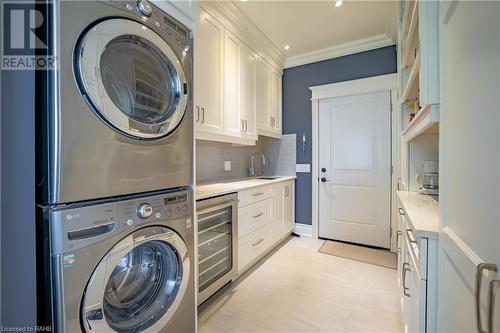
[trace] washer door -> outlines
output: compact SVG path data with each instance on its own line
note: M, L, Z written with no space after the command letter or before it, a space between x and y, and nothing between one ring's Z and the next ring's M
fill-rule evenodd
M90 28L78 44L75 54L76 75L82 93L99 117L112 127L126 135L141 139L154 139L166 136L174 130L181 121L186 110L187 100L187 83L179 60L168 44L154 31L142 24L126 19L111 19L101 22Z
M131 234L114 246L100 262L89 281L83 298L82 307L83 324L86 332L157 332L167 324L180 305L186 291L189 278L190 263L186 245L179 235L170 229L163 227L147 227Z

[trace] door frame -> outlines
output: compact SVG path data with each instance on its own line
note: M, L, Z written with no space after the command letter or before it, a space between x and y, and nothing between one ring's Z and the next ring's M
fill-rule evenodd
M310 87L312 95L311 99L312 107L312 187L312 238L319 239L319 169L319 101L324 99L354 95L389 91L391 100L391 204L390 222L391 230L391 251L395 252L397 248L395 233L397 232L395 209L397 200L396 193L400 177L400 152L402 125L402 116L401 112L393 112L399 110L400 107L398 95L398 73L384 75L342 82Z

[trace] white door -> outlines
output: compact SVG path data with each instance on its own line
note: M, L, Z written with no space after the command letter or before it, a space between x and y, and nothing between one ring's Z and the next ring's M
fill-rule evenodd
M256 57L253 51L244 44L242 42L240 52L240 105L241 115L243 122L243 131L246 139L254 140L258 140L256 121L255 93L256 85Z
M457 332L490 331L487 327L488 299L488 283L496 275L487 269L481 274L477 274L479 263L500 264L500 213L499 209L500 197L500 10L500 2L457 1L448 3L440 3L440 124L440 191L441 229L438 246L439 262L438 319L438 332ZM500 332L500 303L494 308L495 332ZM480 321L476 315L476 291L479 291ZM482 277L481 288L476 289L476 277ZM500 290L493 289L498 294Z
M383 92L320 100L319 105L319 192L319 237L387 248L390 248L390 166L391 162L390 129L390 92Z
M223 66L224 46L224 27L206 12L200 8L199 18L196 31L194 64L195 62L195 95L194 99L195 105L195 114L196 130L200 132L216 134L223 134L223 80L224 70Z

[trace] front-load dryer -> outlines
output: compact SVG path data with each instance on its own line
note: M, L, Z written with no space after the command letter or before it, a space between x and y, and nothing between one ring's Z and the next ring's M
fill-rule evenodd
M89 205L71 205L45 212L50 243L50 258L53 307L52 331L63 333L145 332L149 333L168 332L186 333L195 331L194 237L192 217L193 194L190 190L145 197L136 197L121 201L96 203Z
M54 41L57 70L47 73L47 91L51 96L46 105L46 124L42 128L44 146L40 182L42 204L67 203L182 187L192 184L193 151L192 90L192 33L188 28L146 0L136 1L60 1L54 3Z

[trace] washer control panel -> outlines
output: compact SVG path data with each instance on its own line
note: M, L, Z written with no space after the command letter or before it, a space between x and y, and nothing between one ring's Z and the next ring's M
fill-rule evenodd
M152 215L153 211L153 207L148 203L143 203L139 205L137 209L137 214L140 218L144 219L148 218Z
M130 227L136 225L161 220L183 219L191 215L190 206L190 200L186 192L181 192L183 193L151 197L147 199L143 199L131 200L118 203L118 213L120 221L125 221L126 226Z
M151 15L153 11L152 7L149 1L147 0L139 0L137 3L137 7L140 13L147 17L151 16Z

